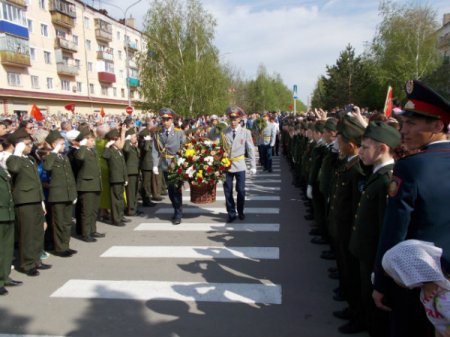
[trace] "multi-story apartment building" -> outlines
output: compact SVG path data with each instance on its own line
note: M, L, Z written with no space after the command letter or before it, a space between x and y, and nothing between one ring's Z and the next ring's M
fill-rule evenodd
M438 35L438 47L441 52L446 58L450 58L450 13L448 13L443 15L443 26L439 29L437 33Z
M29 113L33 104L37 105L44 114L68 113L64 107L73 103L77 113L99 113L103 107L105 114L123 113L128 104L140 99L138 70L135 55L143 46L142 33L134 28L134 19L128 19L126 25L108 16L104 10L98 10L80 1L74 0L0 0L0 104L0 114Z

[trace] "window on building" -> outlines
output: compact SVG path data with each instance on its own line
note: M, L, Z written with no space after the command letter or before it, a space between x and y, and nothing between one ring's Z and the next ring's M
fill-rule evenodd
M63 39L66 39L66 32L63 30L59 29L55 29L56 36Z
M104 96L108 96L108 87L106 86L101 86L101 94Z
M49 77L48 76L46 80L47 84L47 89L53 89L53 78Z
M72 38L74 44L78 46L79 40L77 35L73 35Z
M124 98L125 96L125 89L122 88L121 91L121 97Z
M86 48L87 50L91 50L91 40L86 40Z
M35 48L30 48L30 58L33 62L36 58L35 51Z
M94 84L89 84L89 90L90 94L95 94L94 88Z
M81 64L79 59L75 59L74 62L75 62L75 66L78 70L79 69L81 68L80 64Z
M20 86L21 82L20 79L20 75L19 73L11 72L7 72L7 77L8 85L13 86Z
M113 88L113 96L116 97L117 97L117 88Z
M39 6L40 8L45 10L46 8L45 3L46 5L46 0L39 0Z
M120 40L120 35L121 37L120 32L120 31L117 31L117 40Z
M105 62L105 71L110 73L114 73L114 64L111 62Z
M37 76L31 75L31 84L33 89L39 89L39 77Z
M77 82L77 92L82 92L82 82Z
M46 64L51 64L51 56L50 52L46 51L44 51L44 60Z
M61 90L70 91L70 82L71 81L67 80L62 79L61 82Z
M124 76L124 72L125 71L121 70L119 72L120 79L121 77L123 80Z
M2 8L2 18L7 21L13 22L25 27L28 25L25 13L22 9L6 2L2 2L1 6Z
M27 24L29 33L31 33L33 30L32 20L31 19L27 19Z
M119 50L118 52L118 56L119 60L122 60L122 51Z
M88 71L91 72L93 71L93 63L92 62L88 62Z
M90 21L88 17L84 17L84 27L88 29L90 28Z
M48 26L45 24L41 24L41 35L47 37L48 37Z

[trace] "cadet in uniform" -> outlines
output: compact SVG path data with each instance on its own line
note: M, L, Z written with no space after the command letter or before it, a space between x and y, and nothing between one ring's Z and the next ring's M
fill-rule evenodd
M173 124L173 119L175 116L175 112L169 108L162 108L159 113L162 121L162 129L157 133L155 135L152 148L153 172L156 175L160 174L160 170L162 171L164 178L168 187L168 191L171 202L174 209L174 213L172 218L173 224L177 225L181 223L182 213L182 186L176 186L168 181L168 168L169 164L176 154L183 146L185 142L185 133L181 130L175 128Z
M86 242L95 242L97 238L103 237L106 235L97 232L96 226L100 197L100 193L102 189L101 182L101 175L99 163L93 149L95 145L95 138L93 133L87 128L82 128L79 134L75 140L79 142L80 148L74 153L74 157L78 163L77 186L82 238Z
M116 226L125 226L125 222L129 222L130 220L124 218L125 203L124 198L125 187L128 183L127 178L128 178L125 160L121 148L122 150L126 130L123 126L120 133L116 128L109 131L105 136L108 141L102 157L108 162L109 172L109 177L111 201L111 210L112 224Z
M226 202L226 208L228 215L227 222L233 222L236 218L236 209L240 221L245 219L244 209L245 199L245 185L246 171L245 152L247 154L251 164L251 173L256 175L256 162L254 152L254 146L251 133L250 131L241 127L240 122L244 113L242 109L238 107L229 107L226 111L232 125L226 129L222 136L222 143L231 161L231 169L227 172L224 184L224 191ZM236 177L237 206L233 197L233 181Z
M412 290L401 288L388 279L382 268L381 261L385 252L399 242L409 238L432 242L443 250L441 263L444 273L449 273L450 249L450 214L447 209L450 198L450 142L445 138L450 120L450 103L420 81L407 81L406 90L408 100L401 115L401 128L402 140L408 151L419 150L416 154L405 157L396 162L388 191L389 197L376 258L373 297L378 308L387 310L391 309L391 337L406 336L411 337L432 335L432 326L426 317L424 309L420 302L418 289ZM389 298L384 297L389 293Z
M54 254L61 257L69 257L77 252L74 250L70 249L69 245L71 234L72 223L73 205L77 198L76 184L74 176L72 171L71 164L67 156L63 154L65 149L65 140L61 134L55 130L51 130L45 140L52 147L52 151L45 159L43 168L49 172L50 179L48 201L51 214L54 244L55 250Z
M125 136L125 141L124 146L122 150L124 154L126 163L126 168L128 176L127 179L128 183L126 187L127 206L126 208L128 216L132 216L141 214L137 207L137 199L139 180L139 157L140 155L135 128L131 128L126 131Z
M264 171L272 172L272 148L274 147L276 140L277 130L274 124L269 122L270 113L265 112L263 117L267 124L267 126L262 130L261 135L261 150L260 154L262 157L262 163Z
M15 205L15 216L17 225L19 242L19 270L25 273L29 276L38 276L40 272L36 269L48 269L52 266L41 263L40 257L43 250L45 213L44 198L41 182L39 177L35 160L29 156L32 148L32 142L31 138L22 127L9 137L11 143L15 144L14 153L8 159L6 163L9 172L12 176L13 184L13 197Z
M153 207L157 204L151 201L152 195L154 200L162 200L161 195L161 179L159 175L155 175L152 170L153 169L152 148L153 139L151 129L151 124L147 124L146 128L140 132L139 137L140 163L140 168L142 176L141 194L144 207Z

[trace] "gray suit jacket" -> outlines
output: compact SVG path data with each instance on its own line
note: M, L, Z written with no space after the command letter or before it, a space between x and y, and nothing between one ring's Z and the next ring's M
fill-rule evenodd
M239 126L236 129L236 135L233 141L233 130L230 126L224 130L225 139L229 145L225 147L231 147L231 152L230 150L229 156L231 159L240 157L245 156L246 151L251 164L251 169L256 169L256 163L254 150L254 146L251 133L250 131ZM245 158L239 160L232 160L232 165L229 171L234 172L245 171L247 167L246 166Z
M169 134L170 135L166 136L166 131L163 127L160 132L156 133L152 145L152 153L153 165L159 167L163 171L167 171L170 163L175 154L181 149L184 144L186 139L183 131L176 129L172 126L173 127L169 130Z

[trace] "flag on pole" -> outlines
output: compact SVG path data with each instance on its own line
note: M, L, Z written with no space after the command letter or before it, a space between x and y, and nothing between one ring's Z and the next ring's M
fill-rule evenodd
M391 86L389 86L384 107L384 115L389 118L390 116L391 118L393 107L393 91Z
M30 115L37 121L41 121L45 119L44 118L41 112L37 106L35 105L37 104L33 104L32 106Z
M101 117L104 117L105 115L104 109L102 106L101 109L100 113Z
M75 111L75 105L76 104L73 103L65 105L65 109L72 112L73 114Z

